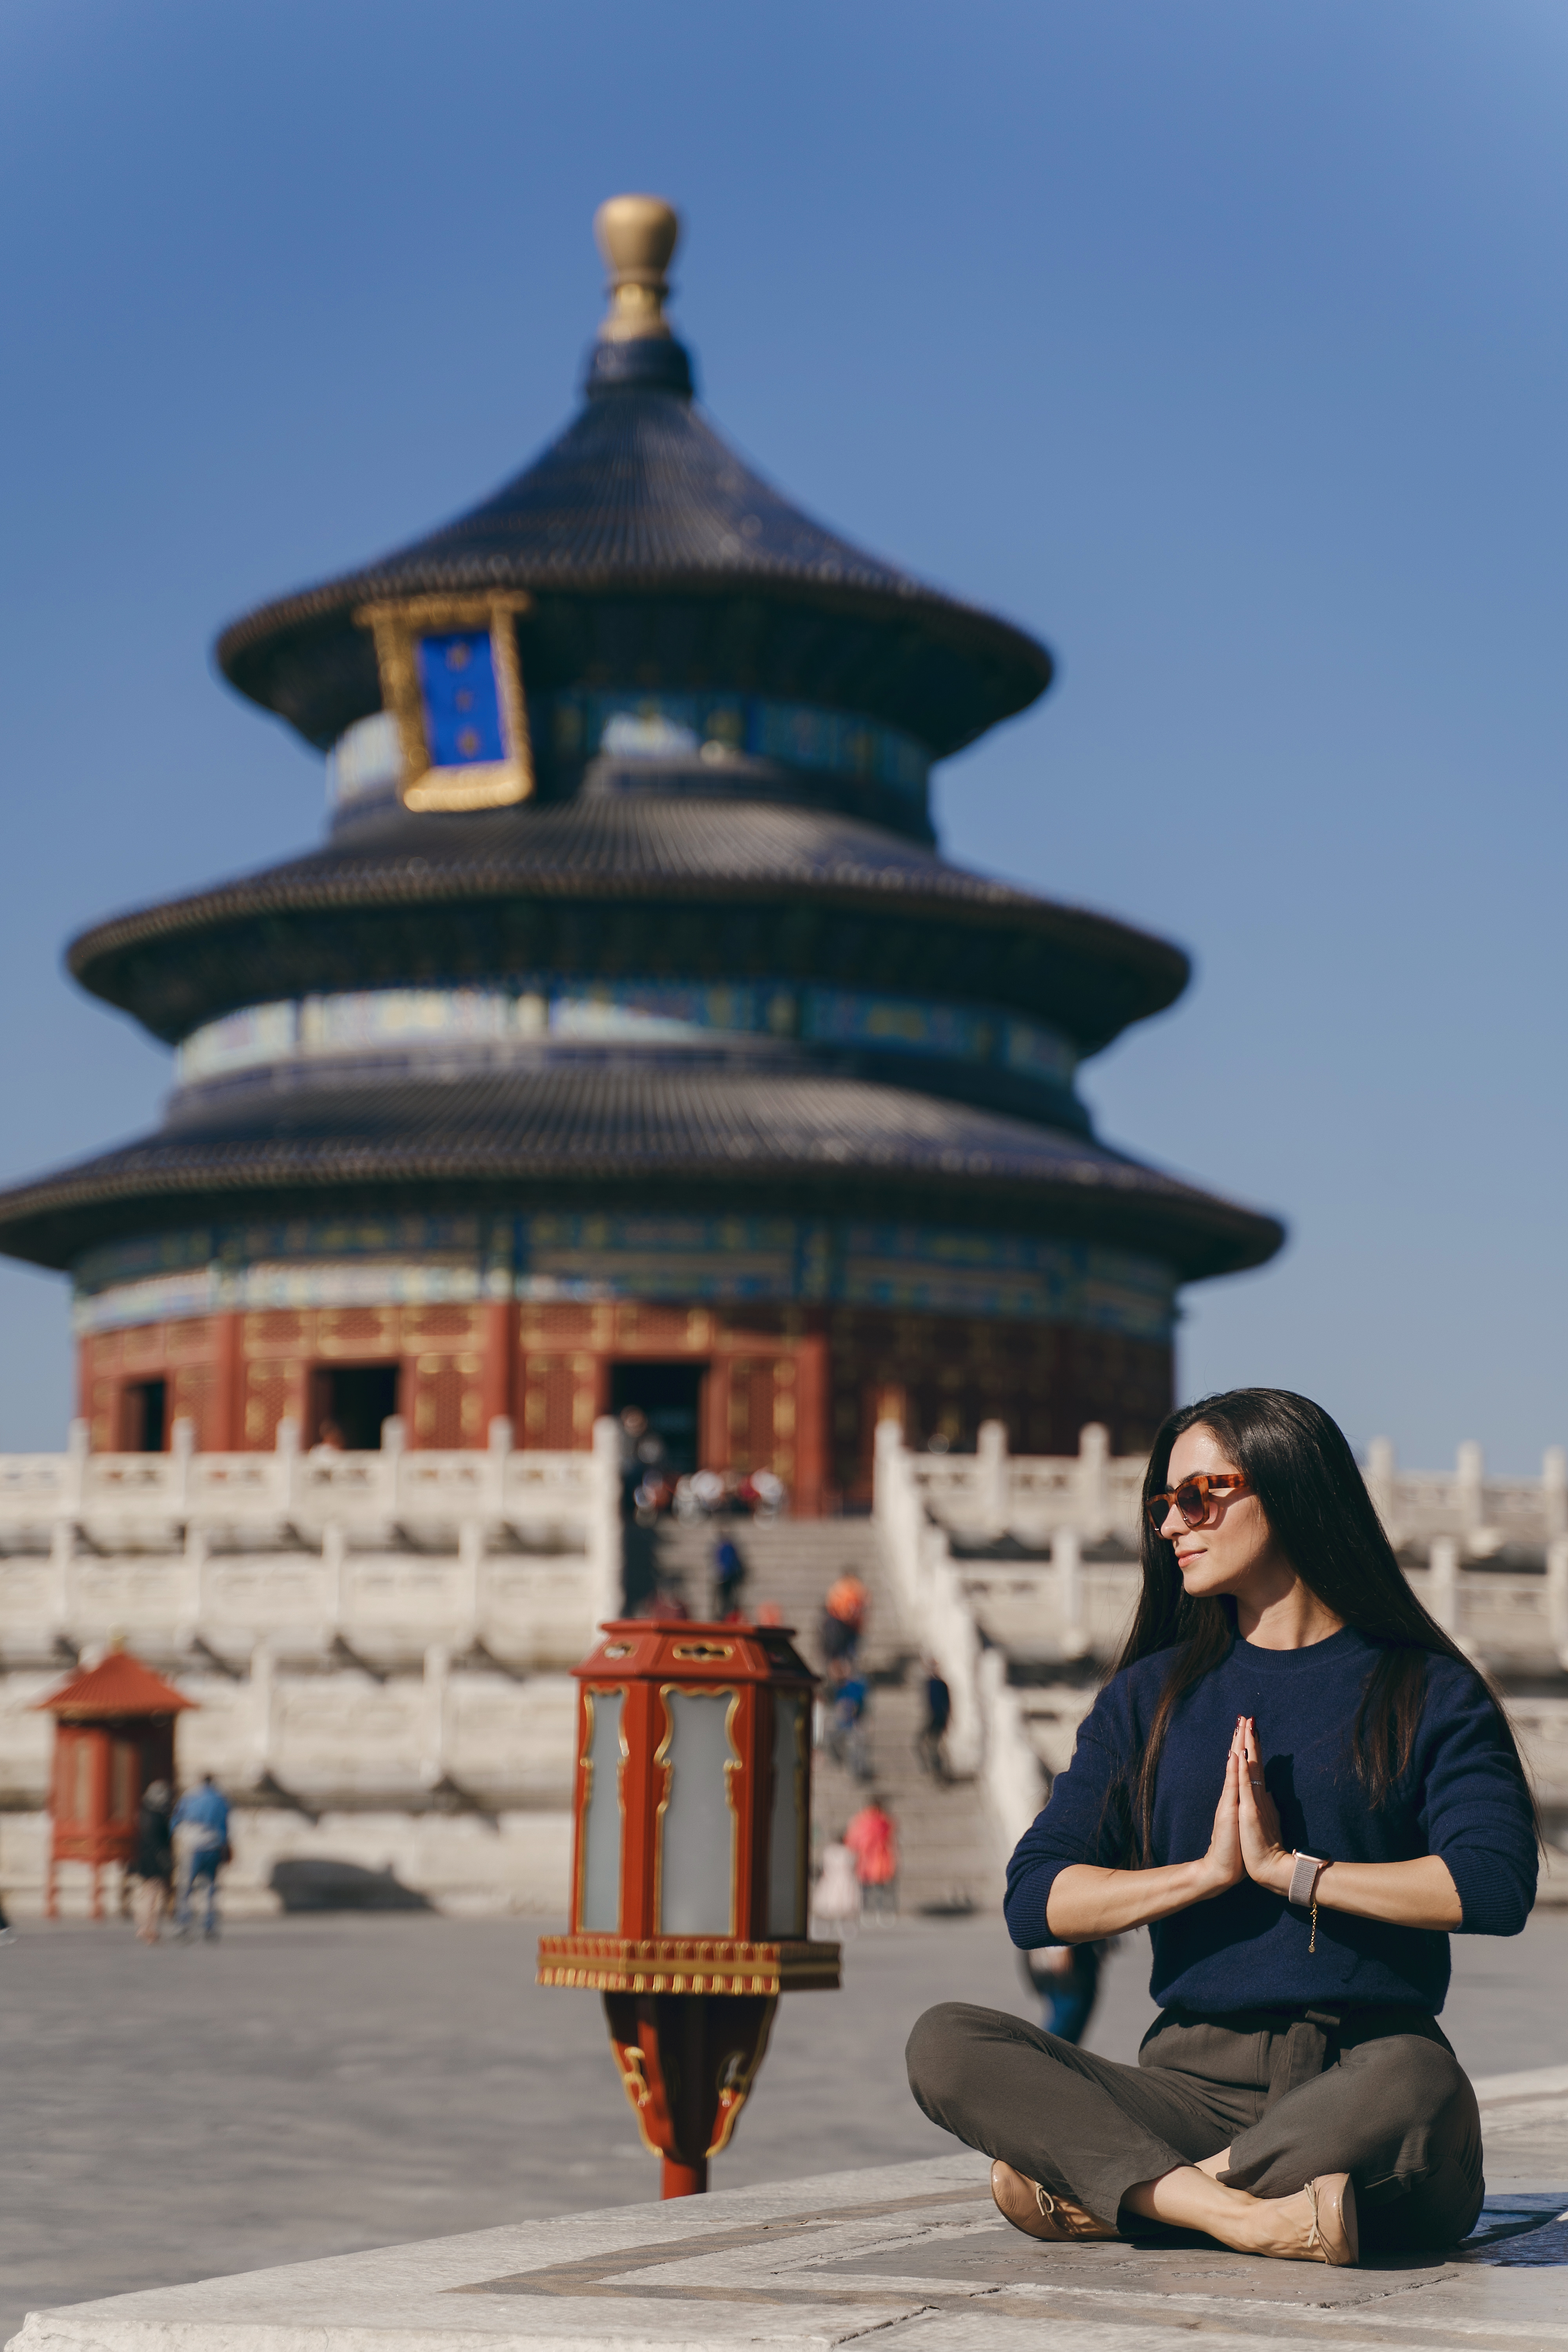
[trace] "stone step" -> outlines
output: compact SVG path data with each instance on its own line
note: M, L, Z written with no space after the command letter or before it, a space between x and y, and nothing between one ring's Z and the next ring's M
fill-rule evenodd
M873 1670L910 1651L887 1590L877 1529L870 1520L813 1522L722 1522L696 1527L660 1526L658 1549L660 1580L679 1590L693 1611L711 1605L713 1548L725 1533L734 1541L749 1570L743 1596L748 1610L773 1601L795 1629L804 1654L818 1671L823 1664L816 1636L825 1593L843 1570L853 1570L872 1595L861 1658Z
M662 1522L657 1537L658 1575L695 1610L710 1605L713 1547L728 1533L748 1566L745 1603L749 1610L773 1601L795 1629L797 1644L816 1671L824 1668L817 1632L825 1593L842 1570L852 1570L871 1596L860 1659L872 1683L864 1736L872 1780L863 1783L819 1749L814 1777L814 1818L818 1843L841 1832L874 1785L896 1822L900 1851L900 1906L906 1912L951 1907L999 1908L1002 1883L1000 1862L983 1799L975 1784L933 1782L916 1759L915 1740L925 1713L917 1644L902 1622L882 1558L878 1529L869 1519L718 1523L687 1527Z

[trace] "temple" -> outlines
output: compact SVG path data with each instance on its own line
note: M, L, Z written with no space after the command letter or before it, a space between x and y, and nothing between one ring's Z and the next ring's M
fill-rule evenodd
M326 754L331 825L323 845L262 871L96 925L69 949L76 979L175 1049L176 1082L156 1132L0 1194L0 1250L72 1275L83 1416L95 1451L163 1450L180 1419L201 1452L271 1449L287 1418L301 1439L374 1448L395 1414L409 1448L476 1448L505 1419L524 1448L587 1448L599 1414L639 1403L665 1436L672 1466L774 1472L803 1515L868 1498L878 1419L961 1447L990 1419L1030 1454L1070 1454L1083 1423L1103 1423L1115 1454L1136 1454L1171 1402L1173 1322L1181 1285L1263 1263L1283 1238L1276 1221L1179 1181L1099 1142L1074 1082L1079 1064L1181 994L1188 961L1166 940L945 862L930 821L930 771L1047 690L1051 656L1022 629L937 591L823 528L746 467L695 404L691 358L664 315L677 218L662 202L626 196L597 218L612 291L574 420L534 462L474 509L413 545L237 620L216 646L228 681Z

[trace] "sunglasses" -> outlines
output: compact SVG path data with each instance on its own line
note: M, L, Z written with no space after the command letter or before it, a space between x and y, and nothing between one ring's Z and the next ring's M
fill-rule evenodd
M1208 1517L1215 1504L1226 1502L1238 1493L1248 1491L1248 1482L1242 1473L1229 1474L1197 1474L1172 1488L1148 1497L1145 1507L1155 1533L1159 1533L1173 1507L1188 1528L1195 1528Z

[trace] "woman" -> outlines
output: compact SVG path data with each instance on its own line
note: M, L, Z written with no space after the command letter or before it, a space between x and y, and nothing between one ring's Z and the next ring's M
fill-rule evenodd
M139 1940L151 1945L159 1941L161 1925L172 1901L174 1856L170 1814L172 1792L168 1784L161 1780L151 1782L143 1793L137 1824L137 1843L128 1873L136 1882L133 1902Z
M1238 2251L1344 2264L1367 2251L1450 2245L1472 2228L1485 2192L1474 2093L1436 2021L1449 1979L1448 1932L1518 1934L1533 1903L1538 1847L1532 1802L1507 1719L1477 1673L1410 1592L1342 1433L1318 1405L1285 1391L1250 1390L1216 1396L1171 1416L1159 1433L1146 1475L1142 1595L1118 1664L1081 1728L1073 1760L1009 1864L1005 1916L1019 1947L1083 1943L1150 1925L1158 2017L1131 2067L1090 2055L1008 2015L952 2003L925 2013L908 2046L910 2086L928 2116L993 2157L993 2191L1005 2218L1041 2239L1112 2238L1151 2221L1198 2230Z

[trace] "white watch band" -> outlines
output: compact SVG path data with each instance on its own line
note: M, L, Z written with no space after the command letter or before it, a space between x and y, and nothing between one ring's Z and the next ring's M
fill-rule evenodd
M1297 1850L1295 1853L1294 1866L1288 1892L1288 1902L1306 1908L1313 1903L1318 1878L1329 1864L1326 1860Z

